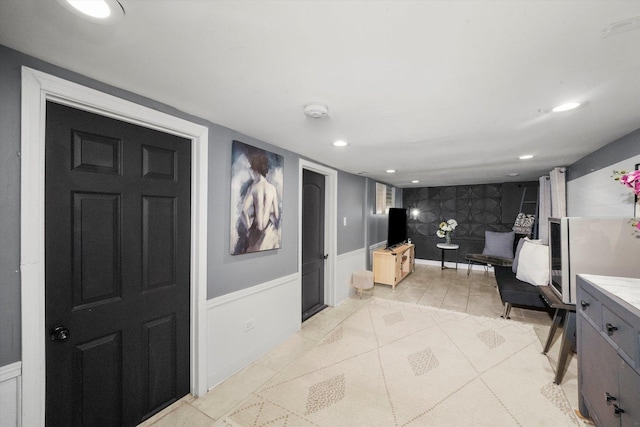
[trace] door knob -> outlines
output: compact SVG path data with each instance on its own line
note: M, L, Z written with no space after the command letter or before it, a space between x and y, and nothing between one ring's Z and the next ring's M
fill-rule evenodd
M70 337L70 333L69 329L62 325L59 325L55 327L50 331L50 339L53 341L63 341Z
M328 259L329 255L328 254L324 254L326 255L323 255L323 259L325 260Z
M625 413L625 410L619 407L618 405L614 404L614 413L617 417L618 416L623 413Z

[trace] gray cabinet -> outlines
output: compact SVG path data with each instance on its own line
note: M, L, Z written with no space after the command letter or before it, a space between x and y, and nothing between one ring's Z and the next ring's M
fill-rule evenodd
M579 400L579 408L583 416L591 417L597 426L640 426L640 308L636 305L640 297L640 280L590 275L579 275L577 279L577 309L578 313L577 328Z

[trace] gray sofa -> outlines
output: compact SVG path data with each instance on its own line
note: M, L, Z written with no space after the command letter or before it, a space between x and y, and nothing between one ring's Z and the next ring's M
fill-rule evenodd
M538 287L522 281L516 278L516 274L512 270L512 266L494 266L494 272L499 292L504 308L503 318L508 318L513 305L525 308L549 309L541 297L540 291Z
M493 267L499 292L504 308L503 317L508 319L512 306L534 309L547 309L548 307L541 297L539 287L518 279L515 272L517 270L519 254L526 240L524 235L513 232L503 232L485 231L485 247L482 254L467 254L466 258L469 264L466 274L470 273L472 263L478 263Z

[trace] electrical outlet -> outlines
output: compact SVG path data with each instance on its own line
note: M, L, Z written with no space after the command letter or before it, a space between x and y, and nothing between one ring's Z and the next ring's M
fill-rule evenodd
M254 328L255 324L255 320L252 318L247 320L244 323L244 331L246 332Z

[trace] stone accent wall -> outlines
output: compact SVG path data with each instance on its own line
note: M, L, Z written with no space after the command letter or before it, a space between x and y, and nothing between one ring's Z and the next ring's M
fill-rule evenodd
M408 226L408 236L416 246L416 259L440 260L440 251L435 245L445 241L435 235L440 222L452 218L458 222L458 226L452 235L452 243L460 244L459 255L459 262L464 262L465 253L481 253L484 247L484 239L485 231L510 231L518 213L524 188L527 188L526 199L535 199L538 192L538 182L522 182L518 183L488 184L437 187L403 188L403 207L407 208L409 213ZM415 209L419 212L416 216L411 212Z

